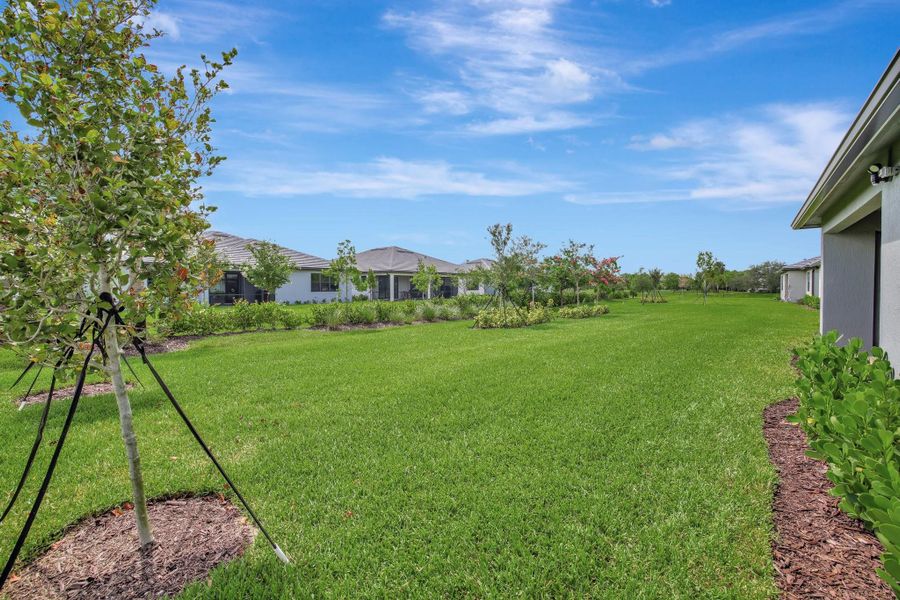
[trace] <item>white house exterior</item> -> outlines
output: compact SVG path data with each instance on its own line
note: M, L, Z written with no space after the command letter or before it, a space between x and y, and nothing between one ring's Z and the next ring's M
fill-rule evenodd
M395 246L390 246L368 250L356 254L358 270L364 275L371 269L377 277L377 289L373 291L373 296L378 299L389 300L398 300L423 297L423 293L412 286L411 278L417 272L419 263L434 266L443 279L441 287L432 291L432 297L455 297L459 292L454 276L460 272L461 265ZM369 293L352 290L356 294L367 294Z
M493 287L485 284L481 282L477 285L467 285L464 277L460 280L461 289L461 293L489 295L493 295L495 291ZM494 260L487 258L481 258L465 261L461 266L461 273L480 268L489 269L494 264Z
M209 231L204 235L215 242L216 251L220 258L230 266L225 272L221 281L214 287L204 293L201 299L204 303L230 305L240 297L251 302L261 300L262 292L245 279L241 270L241 265L252 264L253 259L248 246L258 241L218 231ZM337 287L333 281L322 275L322 271L330 265L328 260L280 246L278 247L282 254L290 259L295 268L288 283L275 291L273 300L286 303L305 302L324 302L336 300L338 296Z
M821 257L815 257L782 267L780 291L782 301L797 302L801 300L807 295L820 297L821 287Z
M818 227L821 231L821 331L838 330L845 338L860 337L867 346L879 345L888 351L896 364L900 364L900 163L900 52L898 52L859 112L791 225L796 229Z

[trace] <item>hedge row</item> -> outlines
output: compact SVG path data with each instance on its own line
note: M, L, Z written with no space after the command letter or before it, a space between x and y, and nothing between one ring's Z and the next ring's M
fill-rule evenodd
M595 317L610 313L608 305L577 305L575 306L567 306L561 307L558 311L558 316L562 318L573 319Z
M263 329L293 329L303 326L303 316L297 311L275 302L257 303L249 303L244 300L239 300L230 308L216 307L197 303L187 314L174 318L163 318L157 324L157 328L162 335L209 335L214 333L248 331Z
M885 353L874 347L870 353L861 350L862 342L855 338L843 347L836 346L837 332L831 332L816 339L808 346L797 351L798 356L800 408L791 421L800 424L806 432L812 449L809 455L828 462L828 478L835 484L832 493L842 498L839 505L842 510L861 520L874 531L886 550L882 557L883 567L877 572L900 595L900 443L900 387Z
M364 302L336 303L317 305L312 308L311 321L312 326L334 329L346 326L382 323L388 324L411 323L415 321L435 321L468 319L474 317L478 310L480 304L461 295L459 301L455 298L442 301L414 301L384 302L380 301Z

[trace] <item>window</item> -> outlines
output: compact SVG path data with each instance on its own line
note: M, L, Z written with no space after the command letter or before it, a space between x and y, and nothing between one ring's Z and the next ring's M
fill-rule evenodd
M328 277L321 273L311 273L311 292L334 292L338 291L338 283L334 278Z
M233 304L236 299L241 297L242 293L242 282L243 278L240 272L236 271L226 271L220 281L209 290L209 304Z

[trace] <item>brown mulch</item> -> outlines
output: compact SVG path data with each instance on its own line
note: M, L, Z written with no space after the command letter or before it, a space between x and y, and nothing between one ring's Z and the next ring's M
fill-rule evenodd
M157 340L149 340L144 342L144 347L147 354L154 354L178 351L186 349L191 341L201 339L205 336L192 335L190 336L181 336L164 338ZM138 352L130 344L123 349L124 354L129 357L138 356Z
M148 551L138 551L138 539L133 510L118 508L99 516L86 519L73 527L44 554L15 573L3 591L13 600L60 599L98 599L102 598L133 599L154 598L178 593L189 583L205 579L210 571L218 565L241 556L254 539L255 531L245 520L239 510L218 495L153 501L148 506L151 525L156 542Z
M777 573L776 582L786 600L817 598L886 600L895 598L893 592L877 575L875 569L881 566L879 558L884 549L875 536L866 530L859 521L838 510L838 499L828 493L833 484L826 478L827 464L804 455L808 447L805 434L800 427L787 423L786 417L796 412L798 404L797 399L789 399L767 407L764 412L764 434L769 446L769 455L779 474L773 505L773 515L777 536L773 544L773 555Z
M86 397L104 394L110 394L114 392L113 387L111 382L102 382L98 383L85 385L82 392L82 397ZM15 400L20 408L33 404L46 402L47 391L37 392L23 398L18 398ZM63 388L54 390L53 401L73 398L75 386ZM131 389L135 385L131 383L126 383L126 388Z

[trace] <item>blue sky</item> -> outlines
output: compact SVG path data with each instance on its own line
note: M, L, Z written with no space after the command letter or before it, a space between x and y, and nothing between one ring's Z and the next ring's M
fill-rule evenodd
M340 240L350 238L359 250L395 244L456 261L488 255L485 227L502 221L556 249L569 238L594 244L599 255L622 255L626 271L652 267L691 272L698 249L710 249L733 269L771 258L790 262L819 253L817 231L792 232L788 224L860 106L896 50L898 39L886 16L899 10L899 2L751 2L632 0L586 2L547 0L226 2L215 0L162 0L151 22L169 35L156 43L148 56L165 70L236 45L240 56L225 78L233 88L214 102L216 144L228 159L204 185L210 203L218 206L212 226L241 235L271 240L328 258Z

